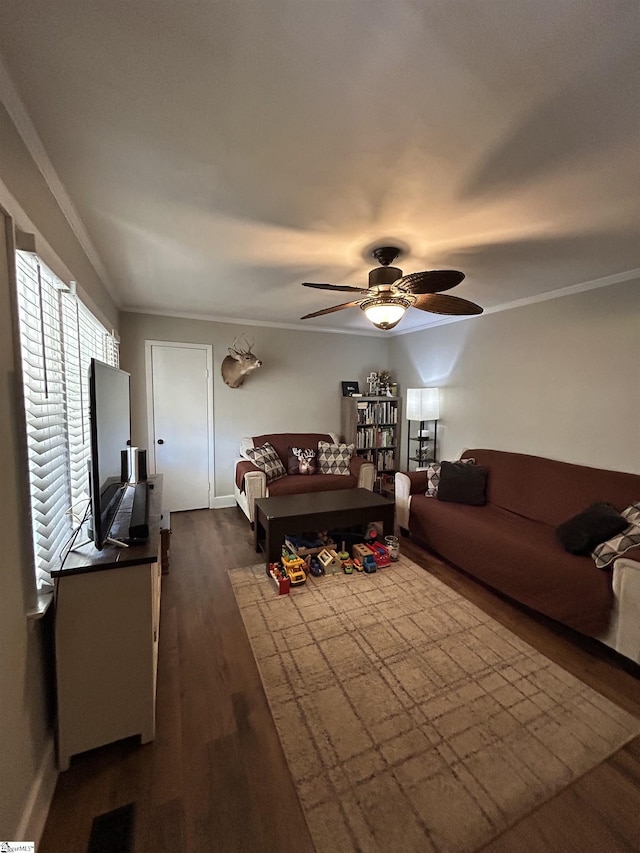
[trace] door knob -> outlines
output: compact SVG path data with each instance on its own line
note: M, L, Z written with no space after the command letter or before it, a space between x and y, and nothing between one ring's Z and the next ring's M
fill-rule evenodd
M158 439L157 443L160 445L164 444L164 440L162 439Z

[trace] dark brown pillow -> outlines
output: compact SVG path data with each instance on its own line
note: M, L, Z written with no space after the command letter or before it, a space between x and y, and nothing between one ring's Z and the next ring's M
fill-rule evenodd
M488 469L482 466L467 464L463 461L455 462L442 461L441 465L440 478L437 495L438 500L446 502L453 502L478 506L486 504L486 484Z
M604 502L599 502L593 504L582 512L560 524L556 530L557 537L565 550L572 554L579 555L587 555L598 545L622 532L629 524L628 520L618 513L611 504Z
M306 448L288 447L288 474L292 474L311 475L317 472L317 450L312 448Z

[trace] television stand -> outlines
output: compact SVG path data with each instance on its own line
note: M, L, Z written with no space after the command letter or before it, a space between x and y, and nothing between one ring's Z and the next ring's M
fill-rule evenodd
M91 543L79 546L68 555L63 566L51 572L55 582L55 651L57 719L58 766L61 771L68 768L71 756L121 739L138 735L142 744L153 740L155 732L156 686L160 608L161 567L159 558L162 490L162 475L149 478L147 509L149 534L147 541L120 547L127 542L133 488L129 489L112 527L112 538L100 551Z

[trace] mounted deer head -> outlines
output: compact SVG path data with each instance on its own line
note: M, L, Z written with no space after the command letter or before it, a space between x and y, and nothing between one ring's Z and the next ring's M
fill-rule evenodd
M242 349L238 344L238 338L234 338L233 347L228 349L229 354L222 360L221 371L224 382L231 388L237 388L242 385L247 374L262 365L262 361L257 358L251 351L255 342L253 338L250 344L244 336L243 336L246 349Z

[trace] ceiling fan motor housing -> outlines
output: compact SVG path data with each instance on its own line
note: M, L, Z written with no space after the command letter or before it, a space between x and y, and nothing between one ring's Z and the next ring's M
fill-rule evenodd
M395 267L387 266L372 269L369 273L369 288L384 285L391 285L396 281L402 277L402 270Z

